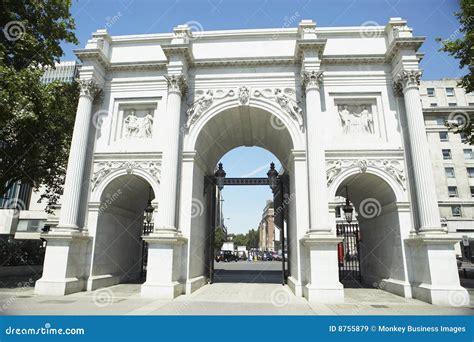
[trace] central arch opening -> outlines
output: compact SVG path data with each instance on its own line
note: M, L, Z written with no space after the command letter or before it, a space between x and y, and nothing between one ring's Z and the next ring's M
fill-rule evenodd
M206 185L206 178L213 177L219 162L223 162L228 177L258 177L265 178L271 162L275 162L278 173L287 176L290 189L293 181L292 175L293 161L292 152L294 145L286 119L264 109L250 106L238 106L221 111L211 117L201 126L194 145L195 155L192 198L193 206L197 203L203 204L201 215L191 215L189 253L188 279L205 276L208 281L222 282L281 283L282 277L282 263L278 255L286 254L289 260L287 270L291 273L293 263L297 269L296 257L292 258L291 251L287 252L280 238L280 228L269 228L269 223L272 219L274 209L272 190L267 184L256 187L243 186L239 187L225 186L216 199L219 213L212 213L213 193ZM291 228L295 225L291 212L296 210L290 201L284 206L289 218L283 225L288 240L297 232ZM246 212L240 212L238 205L243 211L250 206L253 213L246 221ZM225 240L215 244L216 238ZM220 215L214 223L213 219L216 214ZM262 264L258 268L252 267L258 263Z

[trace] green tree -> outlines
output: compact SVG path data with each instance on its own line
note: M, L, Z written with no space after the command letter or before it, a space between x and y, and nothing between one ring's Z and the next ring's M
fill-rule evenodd
M226 242L227 238L225 231L222 227L218 226L220 227L216 227L215 231L214 242L214 246L216 250L221 250L222 247L224 242Z
M455 13L460 23L460 28L448 39L443 40L439 38L436 40L443 45L440 50L446 52L452 56L459 60L459 66L461 69L467 67L469 72L462 77L459 84L469 93L474 91L474 6L471 0L460 0L460 11ZM458 115L454 118L462 120L458 123L446 123L450 127L457 133L465 134L470 145L474 144L473 125L472 115L465 113L463 119ZM455 38L462 33L463 37Z
M258 248L259 238L258 228L257 230L253 229L250 229L248 233L248 243L247 247L248 249L253 248Z
M36 188L43 184L46 188L45 197L54 203L61 192L63 183L78 97L78 83L67 84L58 82L45 85L40 79L45 67L52 67L63 54L60 44L64 42L78 44L74 31L75 24L70 15L70 0L47 1L31 0L27 1L7 0L0 0L2 10L0 16L0 97L0 194L4 193L17 181L29 184Z
M246 234L236 234L233 239L235 247L236 246L244 246L248 247L248 233Z

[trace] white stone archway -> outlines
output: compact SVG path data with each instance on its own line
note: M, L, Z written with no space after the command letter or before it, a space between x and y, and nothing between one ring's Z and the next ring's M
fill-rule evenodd
M301 151L305 145L305 134L293 119L276 104L268 100L251 98L248 105L240 105L237 99L228 99L209 109L190 128L184 139L182 164L179 225L184 236L189 239L186 253L188 262L184 271L186 279L186 293L190 293L206 283L207 265L205 261L208 247L205 242L208 236L209 216L207 209L209 202L209 197L204 188L204 176L213 174L216 164L225 153L240 146L259 146L273 153L280 161L284 170L290 177L290 193L295 193L294 200L289 204L290 218L288 225L288 231L291 251L289 260L291 272L288 283L297 295L302 295L302 281L301 250L298 242L307 228L307 209L306 165L304 155Z
M361 286L376 287L399 295L408 298L412 297L407 258L406 246L404 241L409 237L412 227L407 196L402 184L398 183L390 173L373 166L364 167L362 172L360 168L353 166L342 171L334 179L329 188L330 201L333 210L338 197L346 197L346 185L348 188L349 198L355 209L360 230L360 257Z
M144 217L143 213L149 198L156 207L155 195L159 188L159 183L150 173L142 169L135 169L117 168L102 179L93 192L89 203L88 218L88 232L92 237L88 262L88 273L87 289L91 290L120 283L139 280L142 260L142 241Z

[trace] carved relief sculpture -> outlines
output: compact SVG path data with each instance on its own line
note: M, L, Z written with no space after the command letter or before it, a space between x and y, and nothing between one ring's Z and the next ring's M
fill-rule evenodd
M239 89L238 97L239 99L239 104L242 105L248 105L249 103L250 96L250 92L248 88L245 86L241 86Z
M236 95L234 90L223 91L225 90L215 90L217 91L210 90L204 91L200 90L195 93L199 96L190 106L186 112L187 114L186 128L188 128L192 125L201 117L203 113L211 107L215 101L229 96L231 97Z
M266 98L275 100L279 105L292 119L297 121L301 129L305 128L304 127L303 116L303 110L299 106L296 100L296 92L290 88L286 88L283 90L279 88L275 88L272 93L271 89L256 90L254 93L255 97L262 96Z
M129 115L125 118L124 123L124 130L125 128L124 136L127 138L151 138L152 136L153 121L153 117L149 111L142 117L137 117L136 113L134 109L132 109Z
M370 105L351 105L343 104L338 106L338 111L343 131L346 134L353 134L357 135L366 134L375 134L374 125L374 121L373 116Z

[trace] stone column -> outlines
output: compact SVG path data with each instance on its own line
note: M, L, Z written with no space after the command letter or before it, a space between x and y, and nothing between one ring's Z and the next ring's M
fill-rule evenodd
M331 232L331 228L329 222L329 211L327 195L327 186L325 164L324 133L324 126L322 123L321 105L319 88L323 73L322 71L307 71L303 73L303 83L306 94L306 118L307 154L309 201L309 213L310 217L309 221L310 225L308 234L327 234Z
M179 177L178 172L179 142L180 132L181 102L181 97L186 87L184 75L169 75L164 77L166 77L168 84L167 113L167 136L162 138L166 143L166 149L163 150L163 154L160 185L159 204L158 221L155 227L155 233L177 233L176 221L177 187Z
M419 232L443 232L444 230L441 225L435 185L431 162L423 117L421 101L418 87L421 74L421 70L413 70L407 71L403 70L398 76L395 83L397 91L403 91L405 100L406 120L410 140L411 160L413 166L414 182L416 193L419 221Z
M84 179L84 167L86 164L87 151L89 147L87 146L92 112L92 106L94 98L101 92L97 84L93 79L80 81L81 90L77 110L67 169L64 190L58 227L55 229L58 231L64 230L69 231L75 231L79 230L78 223L78 215L81 196L81 189Z

